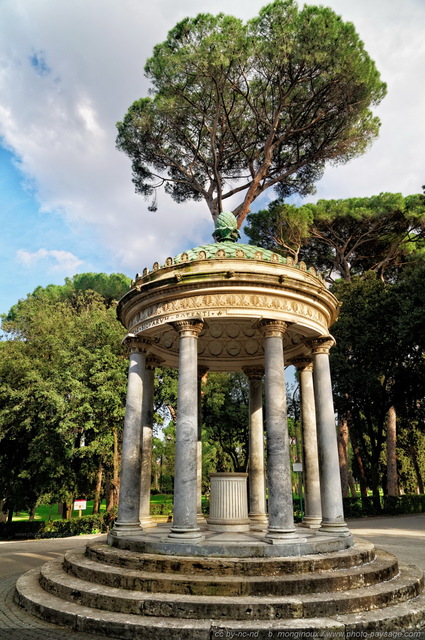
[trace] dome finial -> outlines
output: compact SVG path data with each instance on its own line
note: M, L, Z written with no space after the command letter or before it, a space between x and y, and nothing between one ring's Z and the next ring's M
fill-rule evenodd
M216 227L212 235L216 242L220 242L227 241L236 242L240 238L240 234L237 227L237 221L233 213L226 211L222 211L219 215L216 222Z

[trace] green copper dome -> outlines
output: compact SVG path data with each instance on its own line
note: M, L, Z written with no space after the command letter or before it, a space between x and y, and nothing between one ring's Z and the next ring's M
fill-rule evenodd
M237 227L237 221L235 217L231 212L223 211L218 216L215 229L212 235L217 243L203 245L193 248L178 255L173 260L174 264L201 259L222 258L233 258L263 260L283 264L287 264L287 259L271 251L256 246L244 244L240 244L236 241L241 237Z
M173 265L181 265L194 261L216 259L225 259L252 260L284 265L306 271L322 279L314 267L308 269L304 262L295 263L292 257L284 257L275 252L258 246L239 243L237 241L240 236L236 219L231 212L223 212L217 218L216 227L212 235L216 239L216 243L201 245L187 250L179 254L174 258L168 257L163 267L169 267ZM146 278L150 280L153 274L162 268L159 263L155 262L150 272L146 267L141 274L136 274L135 283Z
M260 260L283 264L287 264L288 260L278 254L266 249L257 246L238 243L230 240L224 240L213 244L208 244L199 246L178 254L174 259L174 263L177 264L184 262L202 259L225 258L242 258Z

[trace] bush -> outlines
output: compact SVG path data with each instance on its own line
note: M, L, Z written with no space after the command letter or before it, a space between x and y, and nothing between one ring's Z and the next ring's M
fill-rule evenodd
M4 540L44 538L56 538L73 536L81 534L99 533L103 533L108 531L112 525L115 516L111 513L101 513L103 514L88 515L67 520L47 521L17 521L9 523L0 523L0 539Z
M205 516L209 516L210 508L210 503L209 498L208 498L204 496L202 502L201 509L202 507L202 514Z
M356 518L368 516L383 515L397 515L413 513L425 513L425 494L420 495L384 496L381 498L377 496L359 497L351 497L343 499L344 507L344 514L346 518Z
M373 516L382 514L381 502L379 496L361 496L353 497L343 498L344 512L345 517L350 518L357 518L365 516Z
M383 508L384 512L390 515L406 514L411 513L425 513L425 494L421 495L415 495L391 496L384 496L383 501Z
M150 508L150 514L153 515L168 515L172 514L173 510L173 504L171 503L151 503Z
M37 521L26 521L4 522L0 523L0 540L23 539L31 539L40 537L40 533L43 529L46 523L43 521Z

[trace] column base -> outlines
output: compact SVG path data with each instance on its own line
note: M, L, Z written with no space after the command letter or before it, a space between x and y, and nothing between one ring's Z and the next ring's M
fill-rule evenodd
M267 525L268 523L268 518L267 514L263 513L249 513L249 518L250 520L252 525L259 524L259 525L263 524Z
M265 536L264 541L270 544L276 544L293 543L294 541L301 542L305 540L305 538L301 538L295 530L273 529L268 529L268 530Z
M206 523L206 519L204 515L202 514L197 514L197 524L204 524Z
M207 519L207 529L212 531L223 532L249 532L251 527L249 520L242 520L244 521L229 523L231 522L223 522Z
M307 528L316 529L320 529L322 520L321 516L305 516L299 526Z
M318 535L322 534L324 535L328 535L342 537L350 537L351 533L347 526L346 522L330 522L326 523L322 522L320 527L317 531Z
M145 533L139 522L135 523L130 523L120 522L116 521L108 535L114 537L137 536L144 535Z
M162 540L162 542L172 542L184 544L196 544L205 540L205 536L201 532L199 528L189 529L183 529L171 528L169 533L167 537Z
M140 517L140 523L142 528L145 529L149 528L153 528L157 526L157 522L153 520L152 516L148 515L150 516L144 516Z

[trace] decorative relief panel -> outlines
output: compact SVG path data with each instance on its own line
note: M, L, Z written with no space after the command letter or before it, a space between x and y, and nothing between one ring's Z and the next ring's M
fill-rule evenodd
M198 295L175 299L170 301L151 304L136 314L131 320L128 328L135 333L139 333L157 325L164 324L198 315L205 318L212 317L220 317L234 314L237 310L250 309L255 313L267 315L267 311L285 312L315 321L326 327L326 316L311 304L286 298L277 295L226 293L220 294ZM232 327L232 323L227 326Z

